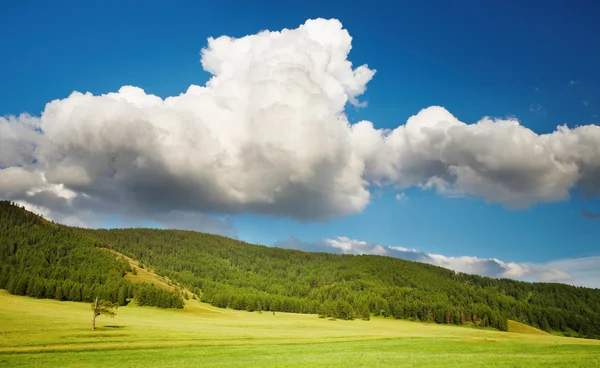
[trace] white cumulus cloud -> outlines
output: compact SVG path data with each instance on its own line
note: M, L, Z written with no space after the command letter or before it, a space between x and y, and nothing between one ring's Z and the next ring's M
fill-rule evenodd
M386 254L386 250L382 246L375 244L371 244L364 241L350 239L346 237L339 237L335 239L325 239L325 243L327 246L339 249L342 253L347 254L371 254L382 255Z
M362 211L371 199L371 187L389 185L399 189L416 186L450 196L472 195L512 208L523 208L534 204L568 199L570 190L581 188L586 195L600 195L600 127L591 125L574 128L559 127L552 134L537 134L513 119L484 118L475 124L465 124L441 106L427 107L393 130L378 129L371 121L351 123L344 113L346 105L365 106L359 99L376 72L367 65L354 66L348 58L353 39L338 20L315 19L293 29L262 32L240 38L226 37L210 38L201 53L201 66L213 76L204 86L191 85L183 94L162 99L133 86L124 86L116 92L99 95L76 92L65 98L49 102L40 117L23 115L0 118L0 197L21 201L67 217L89 211L148 217L177 210L184 213L231 213L248 212L308 220L321 220Z

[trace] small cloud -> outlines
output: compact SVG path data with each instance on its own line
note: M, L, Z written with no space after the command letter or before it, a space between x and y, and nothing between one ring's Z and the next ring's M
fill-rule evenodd
M580 81L578 80L570 80L569 85L570 86L575 85L580 83Z
M537 92L541 91L539 90L541 89L537 86L534 86L534 90Z
M324 245L334 248L344 254L351 254L360 255L364 254L377 255L386 255L386 250L381 245L358 240L352 239L345 237L338 237L335 239L324 239Z
M403 193L397 193L395 197L397 199L395 200L402 201L407 200L407 196Z
M534 112L539 112L543 109L543 105L535 103L534 103L529 106L529 111Z
M587 219L594 220L599 220L600 218L600 213L595 213L590 211L584 210L583 209L580 213L581 216Z
M585 100L584 99L583 103L586 107L587 106L589 105L589 101Z

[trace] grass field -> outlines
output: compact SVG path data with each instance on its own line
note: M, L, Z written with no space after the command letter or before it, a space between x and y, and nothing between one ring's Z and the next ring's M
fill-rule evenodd
M505 333L497 331L375 318L370 321L348 321L320 319L313 315L255 313L218 309L191 299L183 310L167 310L131 305L119 308L115 319L98 317L96 332L91 330L91 312L89 304L36 299L11 295L0 289L0 366L83 367L87 366L110 367L225 367L318 366L341 367L374 366L488 367L600 367L600 341L559 337L548 334L537 334L537 330L524 328L526 333Z

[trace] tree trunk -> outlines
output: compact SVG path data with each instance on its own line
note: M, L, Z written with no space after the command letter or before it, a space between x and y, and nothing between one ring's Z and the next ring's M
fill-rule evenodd
M95 330L95 321L97 316L98 302L98 298L96 298L93 313L92 325L92 329Z

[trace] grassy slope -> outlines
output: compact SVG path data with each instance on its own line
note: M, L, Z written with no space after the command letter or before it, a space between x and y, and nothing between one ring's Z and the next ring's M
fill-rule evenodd
M548 333L544 331L530 326L516 321L508 320L508 331L511 332L525 334L544 335L548 335Z
M314 315L255 313L219 309L193 300L182 310L167 310L131 305L120 308L115 319L98 318L98 331L91 331L91 312L88 304L35 299L10 295L0 290L0 366L40 365L47 366L221 366L383 366L411 365L440 367L465 366L512 367L517 366L600 367L600 341L565 338L548 335L519 334L378 318L370 321L334 321L319 319Z
M116 251L109 249L105 249L110 252L116 256L116 258L120 258L126 260L130 265L136 272L136 275L129 271L124 277L134 283L143 282L153 284L158 287L167 290L175 290L174 286L170 286L167 279L159 276L145 268L140 268L139 261L135 260Z

